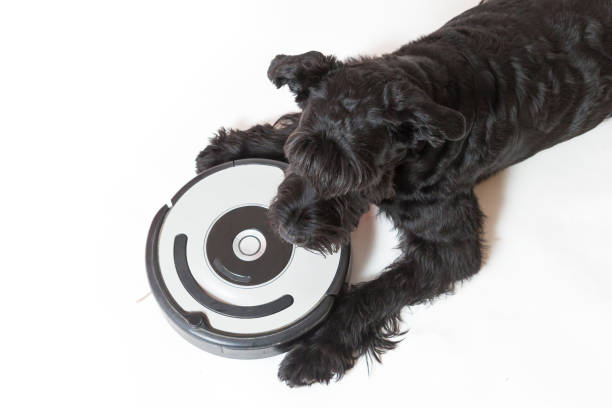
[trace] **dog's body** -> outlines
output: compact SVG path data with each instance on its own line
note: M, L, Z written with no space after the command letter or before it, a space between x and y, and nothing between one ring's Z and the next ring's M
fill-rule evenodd
M289 161L289 169L269 212L280 235L296 244L327 253L344 243L372 202L392 219L401 237L402 256L373 281L357 285L341 295L326 322L296 345L282 363L279 376L291 385L301 385L342 376L358 357L369 352L375 358L396 344L389 339L398 334L399 313L404 306L423 302L452 289L454 284L478 272L482 258L481 235L483 217L473 192L474 185L492 174L533 154L583 133L612 115L612 3L608 0L491 0L463 13L432 34L381 57L350 60L343 63L314 51L297 56L276 56L267 74L277 86L288 84L303 112L283 117L275 126L261 124L246 131L221 132L197 158L198 172L221 162L248 157L261 157Z

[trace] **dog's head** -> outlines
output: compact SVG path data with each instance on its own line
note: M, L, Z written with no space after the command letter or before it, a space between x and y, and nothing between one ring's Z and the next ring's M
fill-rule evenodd
M328 199L322 199L308 180L288 170L285 179L280 185L276 196L271 204L268 212L273 229L285 240L294 244L320 253L329 254L339 250L341 246L348 243L350 239L350 233L357 227L361 215L369 210L369 201L363 197L353 193Z
M284 149L292 172L307 179L322 198L330 198L375 190L388 176L388 172L401 161L408 150L426 143L433 147L440 147L445 141L462 139L466 132L465 118L460 112L435 103L414 84L408 81L404 72L397 68L373 59L367 59L342 63L332 56L326 56L315 50L307 53L293 56L279 55L274 58L268 70L268 77L278 88L286 84L296 96L296 101L303 110L297 128L289 137Z

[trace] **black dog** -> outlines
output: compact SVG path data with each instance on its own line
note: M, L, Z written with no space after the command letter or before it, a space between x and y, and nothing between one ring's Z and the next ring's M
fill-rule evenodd
M289 161L287 174L269 211L280 235L292 243L323 252L332 252L347 240L371 202L377 204L393 221L401 236L402 255L375 280L350 288L339 297L328 319L293 348L282 362L278 376L290 385L303 385L341 377L365 353L379 360L381 353L395 346L401 308L428 300L452 289L454 284L475 274L481 266L483 217L472 189L479 181L542 150L586 132L612 115L612 3L608 0L490 0L462 14L432 34L381 57L352 59L342 62L314 51L295 56L278 55L272 62L267 75L277 87L288 84L303 112L282 117L275 125L256 126L246 131L222 131L197 158L197 171L225 161L249 157L258 157Z

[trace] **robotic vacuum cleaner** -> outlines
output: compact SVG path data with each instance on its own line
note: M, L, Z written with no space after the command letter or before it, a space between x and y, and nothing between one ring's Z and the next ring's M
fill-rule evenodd
M331 309L335 295L339 292L347 277L350 253L348 245L333 255L323 256L287 243L274 234L267 220L267 208L284 177L285 163L261 159L245 159L221 164L202 173L185 185L171 200L171 204L163 206L154 218L149 232L146 250L146 262L149 282L154 296L173 327L187 340L206 351L232 358L261 358L286 351L292 342L322 322Z

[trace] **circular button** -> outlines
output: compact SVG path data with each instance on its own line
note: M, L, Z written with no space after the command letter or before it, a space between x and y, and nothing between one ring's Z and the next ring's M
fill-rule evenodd
M266 240L263 234L259 230L253 229L246 229L237 234L232 243L232 248L235 256L241 260L246 261L253 261L259 258L264 254L266 247Z
M261 244L259 240L255 236L249 235L240 240L238 245L239 249L243 254L248 256L253 255L259 251Z

